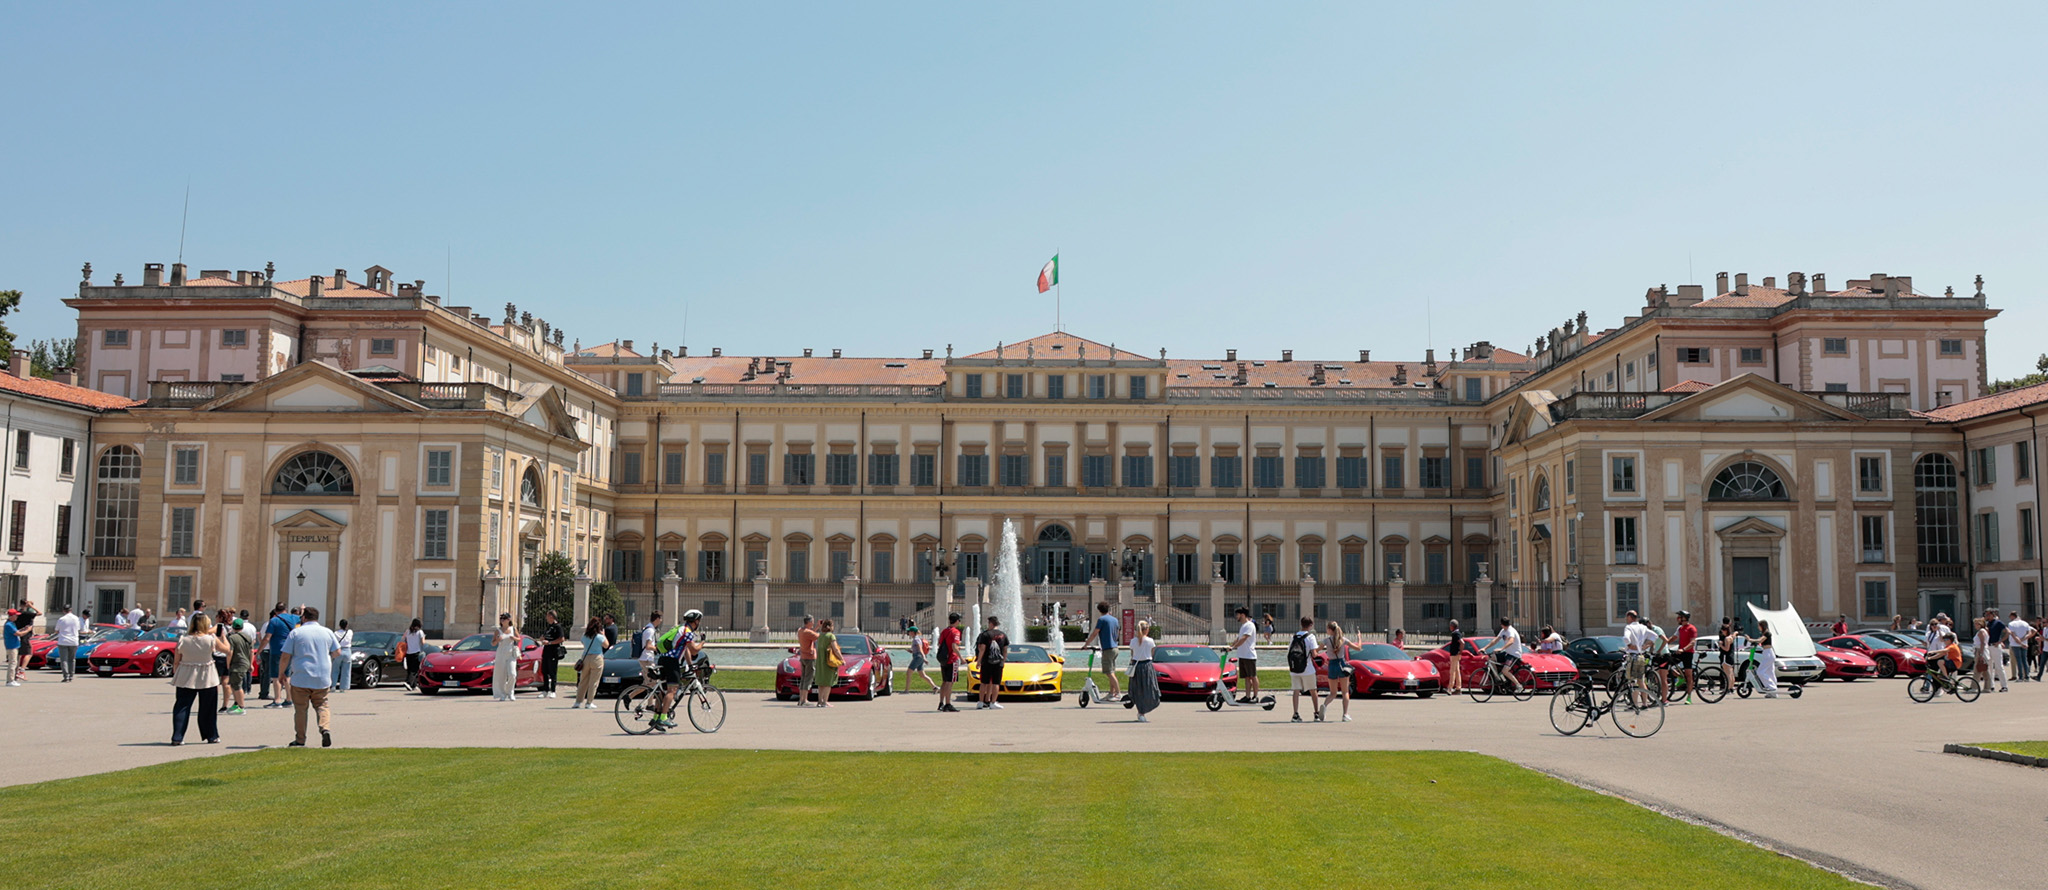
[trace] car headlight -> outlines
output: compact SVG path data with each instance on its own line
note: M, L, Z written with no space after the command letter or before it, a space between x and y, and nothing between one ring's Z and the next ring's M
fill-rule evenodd
M1376 666L1372 664L1366 664L1364 667L1367 673L1377 677L1382 675L1381 670Z
M158 651L160 647L152 646L146 646L138 651L138 655L147 655L152 654Z
M351 661L355 663L359 663L364 661L369 657L367 653L357 652L352 654Z

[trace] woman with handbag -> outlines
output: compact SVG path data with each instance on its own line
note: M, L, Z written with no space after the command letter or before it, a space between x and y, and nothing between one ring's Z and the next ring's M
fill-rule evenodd
M1317 710L1319 721L1325 715L1328 704L1342 697L1342 722L1350 722L1349 709L1352 669L1349 659L1351 644L1345 638L1338 623L1330 620L1326 625L1327 634L1325 641L1326 673L1329 689L1329 696Z
M844 664L843 654L837 642L833 621L829 618L819 621L819 634L815 644L815 655L813 680L818 692L819 708L832 707L829 700L833 687L837 684L839 668Z
M1131 704L1138 712L1138 722L1149 722L1147 715L1158 707L1161 699L1153 657L1156 643L1149 635L1150 623L1140 619L1135 625L1130 647L1132 656L1130 692Z
M595 709L595 699L604 671L604 653L606 642L601 619L593 616L585 627L583 634L584 653L577 665L577 696L573 708Z

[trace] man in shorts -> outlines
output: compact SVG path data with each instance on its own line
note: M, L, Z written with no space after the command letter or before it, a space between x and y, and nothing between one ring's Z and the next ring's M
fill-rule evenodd
M1009 640L1001 629L997 616L988 616L985 620L988 628L977 637L976 646L978 667L980 672L979 681L980 703L977 709L1003 709L997 697L1002 684Z
M1292 722L1298 723L1303 722L1299 710L1299 700L1304 694L1309 698L1316 722L1323 722L1323 712L1318 700L1317 675L1312 655L1319 645L1313 631L1313 618L1305 616L1300 619L1301 628L1294 635L1290 645L1290 653L1296 645L1303 646L1308 654L1304 661L1304 671L1292 671L1293 664L1289 664L1291 703L1293 710Z
M1686 686L1685 703L1690 704L1696 682L1695 665L1696 642L1698 631L1691 621L1689 611L1681 610L1677 612L1679 624L1675 635L1666 639L1676 647L1668 658L1671 669L1681 672L1685 678Z
M692 609L683 613L681 622L673 631L673 636L667 638L666 647L658 657L656 662L659 678L664 684L658 697L657 716L650 722L654 729L664 731L677 725L674 721L659 715L666 714L683 681L684 665L695 665L703 646L703 636L699 630L702 614L699 610Z
M1642 622L1636 610L1629 610L1626 615L1623 637L1627 679L1633 688L1643 680L1646 666L1655 644L1656 635L1646 623ZM1645 702L1638 702L1637 706L1642 706Z
M1101 649L1101 669L1108 679L1109 693L1113 698L1121 694L1115 666L1120 638L1120 622L1110 611L1110 603L1100 601L1097 605L1098 616L1084 645L1099 645Z
M797 683L797 697L799 704L808 704L810 692L814 685L813 672L815 657L815 646L820 633L815 629L815 618L806 613L797 635L799 661Z
M937 656L941 672L941 682L938 692L939 703L938 710L942 712L957 712L958 708L952 702L953 689L956 681L963 643L962 615L957 612L949 613L947 626L939 632Z
M1255 648L1257 629L1251 618L1249 608L1239 607L1234 612L1240 622L1239 635L1233 644L1239 675L1238 690L1243 693L1239 700L1243 703L1254 703L1259 699L1260 689L1257 671L1257 653Z

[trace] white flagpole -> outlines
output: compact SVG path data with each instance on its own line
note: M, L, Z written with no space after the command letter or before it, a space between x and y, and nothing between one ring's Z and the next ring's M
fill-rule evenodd
M1059 253L1056 249L1054 261L1056 305L1056 321L1055 332L1063 332L1062 308L1063 310L1062 295L1058 281L1058 261Z

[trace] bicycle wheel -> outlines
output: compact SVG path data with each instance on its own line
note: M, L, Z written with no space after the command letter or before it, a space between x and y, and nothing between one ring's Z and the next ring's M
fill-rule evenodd
M1718 668L1707 668L1696 672L1697 689L1694 691L1703 702L1711 704L1720 702L1728 692L1728 684L1725 672Z
M1665 679L1660 673L1646 668L1642 681L1643 687L1654 695L1660 702L1665 700L1668 690Z
M721 727L726 715L726 707L725 698L721 690L707 685L700 685L685 697L685 702L691 723L701 733L715 733Z
M1926 673L1910 679L1907 685L1907 692L1911 701L1918 703L1925 703L1931 700L1935 695L1937 687L1934 678Z
M1550 708L1550 718L1554 728L1561 734L1567 736L1575 734L1592 722L1592 700L1589 686L1573 682L1559 687L1553 696Z
M1982 692L1982 686L1974 675L1965 674L1957 677L1955 691L1957 698L1964 702L1975 702Z
M1638 738L1646 738L1658 732L1664 723L1665 705L1664 699L1646 684L1629 685L1617 692L1609 712L1610 717L1617 728L1626 735Z
M1665 680L1665 700L1669 703L1677 703L1694 689L1686 684L1682 671L1679 672L1673 672L1669 678ZM1695 685L1697 682L1697 676L1695 676Z
M1490 669L1483 673L1478 683L1467 688L1467 692L1474 702L1481 703L1489 701L1494 693L1494 678Z
M644 684L634 686L623 691L615 701L615 717L622 730L628 734L644 735L653 731L652 720L656 714L654 707L654 690Z
M1518 664L1511 675L1512 682L1511 691L1515 700L1526 702L1533 698L1535 691L1536 679L1533 673L1526 664Z

